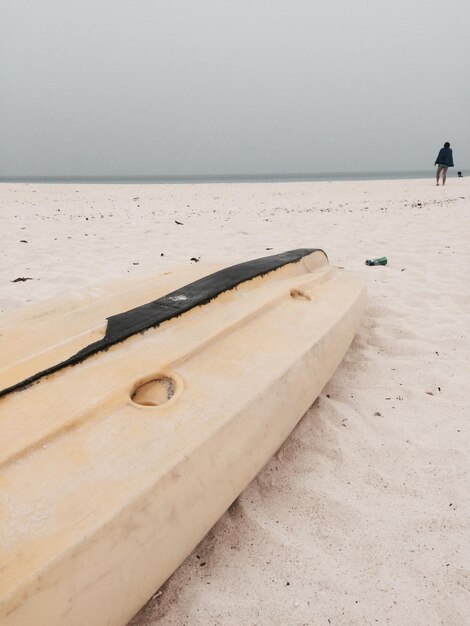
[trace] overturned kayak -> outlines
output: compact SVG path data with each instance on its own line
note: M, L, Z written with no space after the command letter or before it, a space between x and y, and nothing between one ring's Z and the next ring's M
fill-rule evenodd
M323 388L342 359L358 327L365 300L364 284L357 276L330 266L322 250L299 249L226 268L193 266L190 270L92 289L74 300L43 303L3 318L0 339L0 623L4 626L82 626L125 625L186 557L276 451Z

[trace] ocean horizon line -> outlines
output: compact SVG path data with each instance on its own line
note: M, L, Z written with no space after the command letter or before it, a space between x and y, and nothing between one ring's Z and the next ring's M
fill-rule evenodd
M402 171L377 171L305 173L283 174L276 173L266 174L232 174L210 175L203 174L185 175L72 175L50 176L0 176L0 183L51 183L66 184L70 183L95 184L131 184L136 183L159 184L176 184L232 183L283 182L329 182L338 181L412 179L431 178L435 176L435 170L406 170Z

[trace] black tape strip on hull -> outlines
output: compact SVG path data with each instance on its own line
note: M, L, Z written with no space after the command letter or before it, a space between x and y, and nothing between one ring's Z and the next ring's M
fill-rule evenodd
M164 322L179 316L193 308L206 304L222 293L236 287L244 282L266 274L290 263L298 262L304 257L316 251L324 252L318 249L298 249L249 261L226 268L190 283L156 300L125 312L109 317L105 337L87 346L69 358L44 370L39 372L16 384L0 391L0 397L28 386L42 378L69 366L76 365L91 356L148 329L157 327Z

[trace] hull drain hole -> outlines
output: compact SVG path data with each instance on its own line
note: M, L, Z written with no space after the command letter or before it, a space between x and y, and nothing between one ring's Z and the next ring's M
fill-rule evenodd
M176 383L172 378L165 376L159 376L142 384L135 389L131 395L132 402L142 406L159 406L164 404L172 398L175 392Z

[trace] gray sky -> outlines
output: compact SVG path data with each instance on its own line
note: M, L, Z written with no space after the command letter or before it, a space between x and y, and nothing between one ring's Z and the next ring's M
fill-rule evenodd
M443 141L451 141L456 169L470 168L470 0L213 0L0 0L0 176L121 175L206 175L431 169Z

